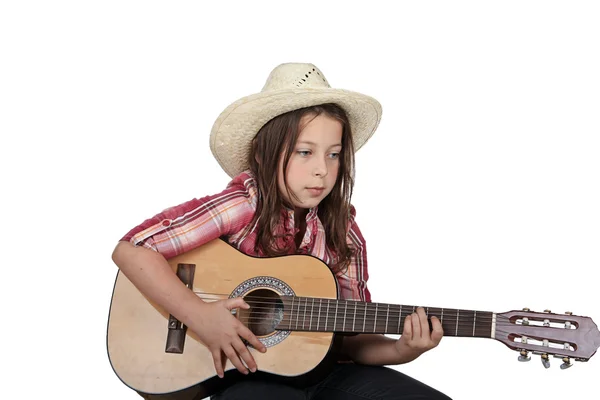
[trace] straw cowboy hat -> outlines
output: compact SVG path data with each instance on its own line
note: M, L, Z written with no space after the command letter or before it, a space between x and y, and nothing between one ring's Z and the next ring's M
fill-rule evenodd
M381 119L382 108L379 102L370 96L346 90L331 88L323 73L315 65L307 63L285 63L276 67L270 74L261 92L241 98L227 107L216 120L210 133L210 148L219 164L230 177L234 177L249 167L248 158L252 140L263 125L278 115L301 108L327 103L334 103L340 106L346 111L352 129L355 151L361 148L374 133Z

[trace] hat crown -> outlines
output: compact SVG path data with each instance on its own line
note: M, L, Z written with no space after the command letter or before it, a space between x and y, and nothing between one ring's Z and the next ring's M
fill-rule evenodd
M314 89L331 88L328 82L323 74L314 64L306 63L285 63L276 67L270 74L261 92L291 89Z

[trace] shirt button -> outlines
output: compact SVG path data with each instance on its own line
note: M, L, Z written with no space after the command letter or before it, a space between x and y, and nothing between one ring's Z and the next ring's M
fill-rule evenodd
M166 219L162 221L162 226L167 227L169 227L171 224L171 220Z

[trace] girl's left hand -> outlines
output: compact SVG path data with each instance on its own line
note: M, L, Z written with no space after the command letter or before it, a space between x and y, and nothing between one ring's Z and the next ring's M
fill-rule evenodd
M418 307L416 312L406 317L401 337L395 343L396 350L402 355L413 359L425 352L437 346L440 342L443 336L443 331L442 326L438 318L432 315L431 319L432 331L430 332L429 323L423 307Z

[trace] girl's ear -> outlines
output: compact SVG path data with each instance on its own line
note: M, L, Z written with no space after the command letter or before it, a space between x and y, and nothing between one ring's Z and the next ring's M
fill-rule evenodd
M259 156L259 152L257 149L257 139L258 138L254 137L251 143L251 147L250 150L252 155L253 153L253 157L257 164L260 165L261 161L261 159Z

